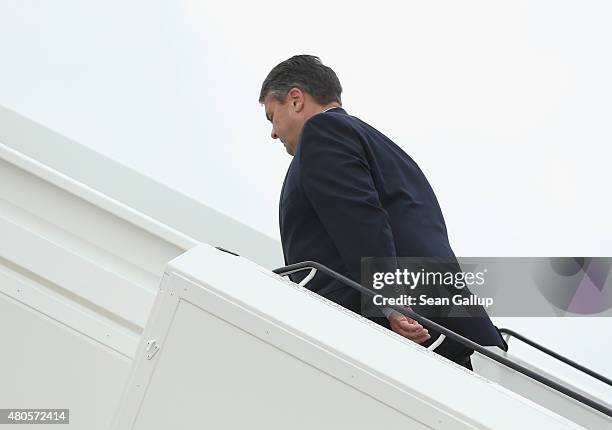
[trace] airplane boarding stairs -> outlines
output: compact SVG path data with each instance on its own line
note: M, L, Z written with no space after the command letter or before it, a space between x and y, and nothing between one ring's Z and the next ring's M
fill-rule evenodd
M474 373L352 313L271 271L278 256L265 237L222 218L207 217L206 231L197 232L171 216L172 208L165 207L165 223L151 210L146 211L101 186L89 187L86 175L102 175L82 165L80 173L58 171L50 160L0 139L0 337L2 344L0 359L0 408L70 408L70 429L233 429L242 426L265 429L348 428L528 429L612 429L611 406L502 351L490 351L561 385L554 389L481 352L473 353ZM205 242L228 246L249 259L224 252ZM240 242L241 233L260 244ZM39 141L50 136L37 129ZM558 390L573 392L580 401ZM230 244L218 241L226 235Z

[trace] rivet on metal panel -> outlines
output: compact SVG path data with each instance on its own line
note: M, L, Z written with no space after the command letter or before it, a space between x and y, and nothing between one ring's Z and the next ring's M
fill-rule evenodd
M156 353L157 353L160 348L160 346L157 342L156 340L150 340L147 342L146 355L147 360L151 360Z

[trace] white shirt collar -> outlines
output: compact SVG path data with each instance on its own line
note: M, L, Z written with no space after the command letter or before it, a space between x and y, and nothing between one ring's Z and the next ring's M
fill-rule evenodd
M325 110L320 113L322 113L326 112L332 109L341 108L341 106L334 106L329 108L328 108Z

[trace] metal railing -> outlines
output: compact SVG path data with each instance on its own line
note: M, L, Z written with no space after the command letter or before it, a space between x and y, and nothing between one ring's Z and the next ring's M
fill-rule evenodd
M508 335L508 337L512 336L550 356L554 357L560 361L597 379L608 385L612 386L612 380L586 367L581 365L566 357L520 334L510 329L502 328L499 329L500 333Z
M415 320L424 326L438 332L455 341L483 355L555 390L612 418L612 409L603 404L591 399L552 380L491 351L480 345L449 329L414 312L406 307L394 305L385 305ZM275 269L273 272L279 275L284 276L304 270L315 269L364 294L371 296L376 295L373 291L317 262L306 261L299 263L293 264ZM314 276L313 271L309 276ZM511 333L517 338L516 333Z

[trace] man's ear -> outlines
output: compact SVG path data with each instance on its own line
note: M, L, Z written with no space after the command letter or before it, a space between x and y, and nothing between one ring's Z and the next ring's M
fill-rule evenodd
M287 97L287 101L294 112L297 113L301 112L304 108L305 102L305 96L304 92L300 89L294 86L288 93Z

